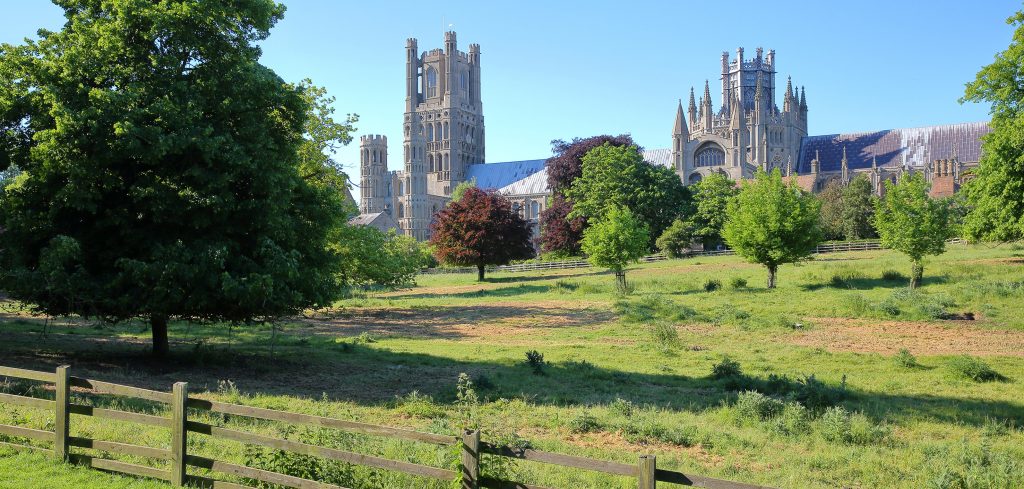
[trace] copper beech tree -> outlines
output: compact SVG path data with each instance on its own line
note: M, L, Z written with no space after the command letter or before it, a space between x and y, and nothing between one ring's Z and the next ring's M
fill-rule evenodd
M532 258L535 253L531 243L531 231L526 221L517 213L512 210L511 202L500 193L473 188L466 189L460 200L454 200L437 215L431 227L431 244L434 248L434 255L441 263L465 266L477 266L479 281L484 279L486 266L508 264L511 260Z

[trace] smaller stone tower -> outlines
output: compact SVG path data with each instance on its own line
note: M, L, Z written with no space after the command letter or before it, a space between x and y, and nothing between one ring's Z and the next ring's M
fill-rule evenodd
M387 137L380 135L366 135L360 137L360 167L361 171L360 192L360 213L365 214L382 212L386 210L388 172L387 167Z

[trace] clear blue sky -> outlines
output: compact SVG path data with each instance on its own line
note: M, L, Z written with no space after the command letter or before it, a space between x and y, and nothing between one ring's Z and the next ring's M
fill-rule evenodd
M1009 1L957 1L751 2L635 1L401 2L379 1L284 0L289 10L264 44L263 62L291 82L308 77L337 97L337 112L360 114L357 134L384 134L389 137L392 168L401 164L401 117L404 110L404 39L418 37L420 50L443 47L442 30L453 23L462 51L472 42L482 45L482 93L486 121L488 162L543 158L550 154L550 140L607 133L631 133L638 143L650 149L669 146L677 98L686 100L691 84L700 92L705 79L710 79L715 107L721 102L714 88L722 51L745 47L748 58L758 46L776 50L780 87L788 74L807 89L811 135L985 120L988 107L957 104L965 83L1011 41L1012 30L1004 21L1022 4ZM0 42L17 42L42 27L57 29L62 24L61 10L44 0L0 0ZM338 153L352 177L358 181L358 141Z

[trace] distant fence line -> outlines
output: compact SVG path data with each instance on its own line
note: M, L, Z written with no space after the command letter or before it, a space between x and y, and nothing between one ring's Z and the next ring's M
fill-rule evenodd
M762 486L716 479L658 468L655 455L639 455L636 464L624 463L492 444L482 440L478 430L466 430L459 435L428 433L325 417L206 400L188 396L188 383L174 383L171 393L70 376L70 367L61 366L51 373L0 366L0 378L9 377L52 384L55 400L0 393L0 405L14 405L53 411L53 431L0 424L0 447L34 451L96 469L162 480L176 487L190 486L208 489L245 489L249 484L189 474L188 467L204 469L218 476L227 475L297 489L346 489L319 481L191 454L187 438L191 436L212 437L325 459L403 473L425 479L459 482L462 489L499 488L550 489L542 486L488 477L480 473L481 454L504 457L602 473L634 479L640 489L655 489L658 481L716 489L754 489ZM347 432L434 445L439 447L458 446L461 455L458 467L454 470L336 449L190 420L189 410L205 411L232 417L335 429ZM71 414L166 428L170 433L171 445L168 449L70 435ZM76 394L107 395L145 400L169 406L169 417L96 407L72 402L71 387L78 387ZM131 463L110 458L111 454L136 457L164 463L167 468ZM95 450L93 455L78 453L73 448Z
M574 269L589 268L593 266L586 260L578 259L573 260L527 263L486 267L487 272L519 272L545 270ZM838 242L821 244L816 247L815 254L819 254L839 252L876 250L882 249L881 240L864 240L860 241ZM476 267L437 267L422 269L420 274L454 274L477 273ZM708 256L734 255L735 251L728 249L723 250L691 251L681 258ZM645 263L661 261L669 259L665 254L659 253L643 257L638 261ZM951 244L964 243L962 239L957 238L947 241Z

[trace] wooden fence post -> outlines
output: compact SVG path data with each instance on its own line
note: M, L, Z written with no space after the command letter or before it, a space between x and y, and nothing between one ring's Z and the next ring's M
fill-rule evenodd
M62 461L68 460L69 416L70 391L69 376L69 365L63 365L56 368L55 393L55 402L54 453L57 458Z
M480 439L480 434L479 430L464 430L463 439L461 468L462 474L462 489L478 489L479 485Z
M173 385L172 392L171 450L171 470L171 486L180 487L186 483L186 467L185 460L186 456L187 434L186 428L187 416L188 384L184 382L178 382Z
M639 489L656 489L656 479L655 475L656 469L656 457L653 455L642 455L639 457L638 468L638 485Z

